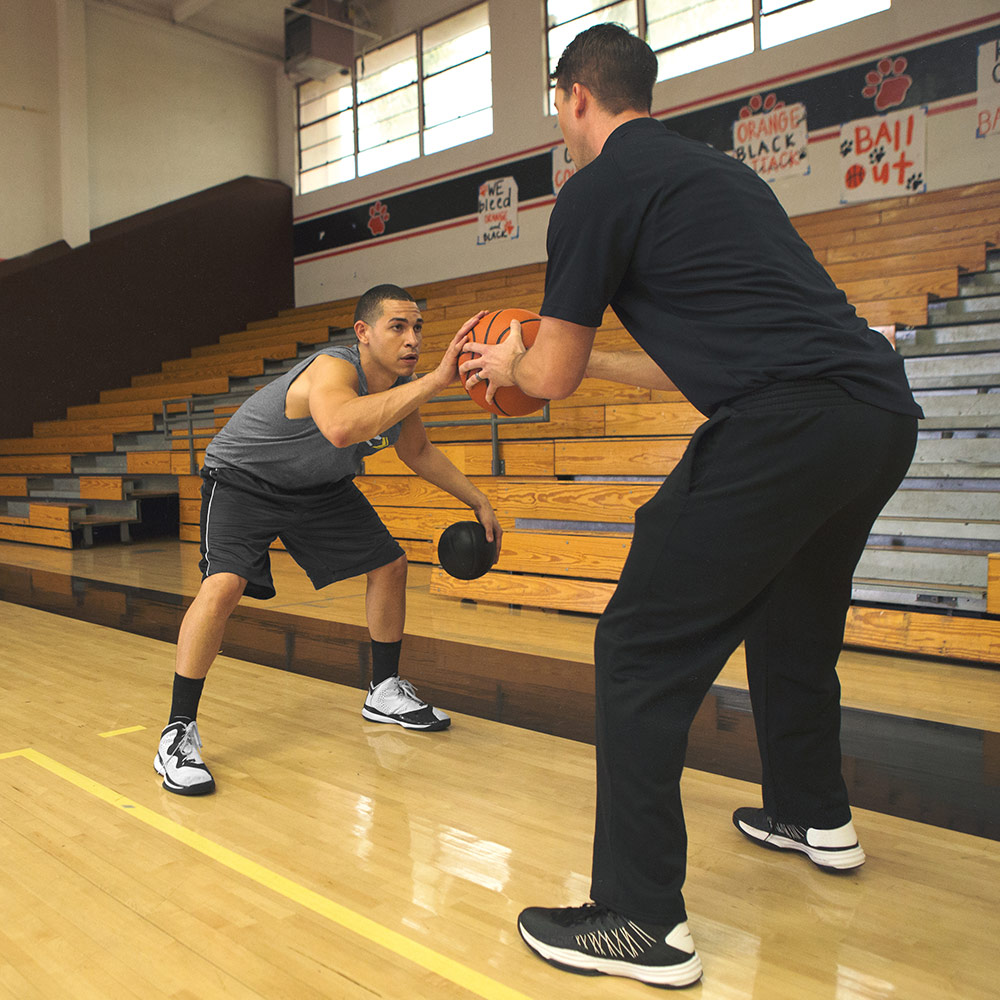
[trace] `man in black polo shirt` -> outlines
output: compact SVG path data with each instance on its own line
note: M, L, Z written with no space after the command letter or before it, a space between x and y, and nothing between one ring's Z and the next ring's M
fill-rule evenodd
M528 908L518 924L526 943L545 959L573 971L624 975L658 985L685 986L702 976L682 897L687 842L679 791L689 724L729 655L743 642L762 766L763 808L737 808L733 823L755 843L804 853L819 866L844 870L863 864L840 766L838 660L855 567L876 517L912 461L919 415L898 357L883 337L867 328L797 234L771 190L750 168L700 142L673 133L649 115L658 63L647 45L618 26L601 25L580 34L565 50L554 74L559 125L578 170L558 196L548 230L548 264L540 330L530 351L515 337L498 346L465 345L480 357L461 366L470 384L488 377L489 391L513 383L535 397L565 398L586 374L635 385L679 389L706 417L678 466L636 517L634 541L617 589L599 623L595 643L597 710L597 811L591 892L594 904L567 909ZM609 303L644 352L592 352L595 332Z

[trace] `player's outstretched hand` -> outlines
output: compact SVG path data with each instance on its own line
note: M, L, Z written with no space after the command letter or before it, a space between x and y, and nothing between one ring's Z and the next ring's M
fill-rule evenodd
M463 350L469 335L480 319L488 313L484 309L465 322L455 335L441 359L434 374L439 380L443 389L459 378L458 365L458 359Z

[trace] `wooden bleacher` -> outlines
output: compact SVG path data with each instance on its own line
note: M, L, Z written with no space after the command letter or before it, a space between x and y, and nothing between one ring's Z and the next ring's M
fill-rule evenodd
M634 513L675 465L703 417L679 394L586 380L572 398L551 403L548 422L499 423L498 434L505 475L493 477L489 425L429 426L429 437L490 496L507 532L499 566L478 581L457 582L435 568L430 588L439 595L598 614L614 588L627 548ZM239 403L226 398L232 390L249 391L352 324L354 299L310 305L255 322L183 357L164 361L160 373L134 377L131 387L102 391L99 403L69 406L65 420L36 423L33 437L0 442L0 538L68 547L85 538L79 528L102 514L95 505L173 488L180 497L180 538L198 541L199 479L190 473L186 440L149 444L160 427L164 399L209 400L195 432L196 458ZM987 251L1000 244L1000 181L801 215L792 221L854 305L873 325L891 327L925 326L931 304L959 296L961 277L987 270ZM947 617L904 608L854 607L847 640L877 647L1000 663L1000 623L990 618L1000 611L1000 554L990 556L985 617ZM391 451L371 456L358 482L413 561L435 563L436 538L451 521L470 515L452 497L416 479ZM545 264L532 264L496 272L429 283L410 290L424 305L424 368L434 363L460 323L478 308L540 307ZM426 406L422 415L428 424L485 418L456 386L448 399ZM631 349L635 345L610 310L596 340L602 349ZM32 501L33 488L72 481L71 496ZM968 427L980 427L975 408L965 407Z

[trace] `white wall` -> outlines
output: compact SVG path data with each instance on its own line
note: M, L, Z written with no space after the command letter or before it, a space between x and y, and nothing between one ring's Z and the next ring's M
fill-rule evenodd
M243 175L293 180L294 162L286 151L294 146L293 134L279 140L279 103L283 119L295 113L279 62L215 42L156 19L118 10L98 0L1 0L0 15L0 259L14 257L63 238L73 246L89 239L89 230Z
M87 8L89 162L91 221L95 227L243 175L276 178L278 170L276 64L248 56L182 30L131 17L111 8L92 5Z
M494 135L469 144L295 199L296 218L375 200L396 189L454 171L471 170L498 157L513 158L560 139L555 120L544 113L545 75L541 0L492 0L490 7L493 59ZM653 113L716 103L721 95L750 95L775 86L768 82L792 73L821 74L823 65L848 59L867 66L896 44L998 12L995 0L963 0L958 4L942 4L936 0L894 0L892 10L805 39L656 85L654 92ZM301 305L355 295L379 280L407 285L545 260L544 239L550 207L544 206L521 212L519 240L476 246L475 226L461 226L432 234L380 244L376 241L314 262L299 262L296 268L297 303ZM974 142L975 107L933 116L927 122L928 187L936 189L1000 177L1000 139ZM810 144L812 171L808 177L778 182L774 189L791 215L833 208L839 204L840 176L837 141ZM405 31L415 26L402 12L403 0L398 0L387 8L402 8L387 21ZM453 12L467 5L459 0L448 7ZM436 3L434 17L449 12Z
M59 151L59 132L57 58L57 32L54 6L49 3L4 3L0 4L0 192L0 258L11 257L61 239L59 173L57 167Z

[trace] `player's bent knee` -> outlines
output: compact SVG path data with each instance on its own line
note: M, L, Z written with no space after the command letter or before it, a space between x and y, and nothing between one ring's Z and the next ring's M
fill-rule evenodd
M242 597L247 581L243 578L231 573L219 573L206 577L203 581L198 595L202 600L209 602L221 612L230 613Z

